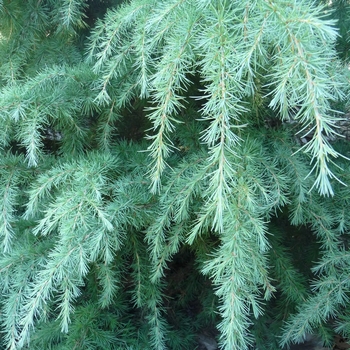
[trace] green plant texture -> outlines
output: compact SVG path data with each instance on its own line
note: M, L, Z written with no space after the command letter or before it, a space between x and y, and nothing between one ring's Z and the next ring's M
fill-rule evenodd
M145 350L217 349L232 350L275 350L303 341L308 334L316 333L326 346L332 346L335 334L350 338L350 255L349 251L350 203L350 71L349 67L350 1L224 0L0 0L0 8L0 311L0 348L8 350Z

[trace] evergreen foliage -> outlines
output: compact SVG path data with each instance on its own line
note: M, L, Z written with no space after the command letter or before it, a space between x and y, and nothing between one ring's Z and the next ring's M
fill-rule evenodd
M204 338L216 338L221 349L274 349L303 341L307 333L318 333L325 343L332 344L334 333L350 338L349 287L350 168L348 160L350 149L344 131L350 105L349 40L350 1L337 0L330 3L280 0L233 1L223 0L133 0L129 2L114 0L1 0L0 5L0 144L0 221L1 349L68 349L195 349Z

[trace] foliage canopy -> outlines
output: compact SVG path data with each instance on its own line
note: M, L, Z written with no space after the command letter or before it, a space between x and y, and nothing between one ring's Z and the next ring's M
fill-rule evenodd
M192 349L203 336L216 336L221 349L272 349L303 340L307 333L316 332L330 345L334 333L350 336L349 273L350 180L348 134L350 8L348 0L338 0L325 4L306 1L267 0L245 1L211 0L133 0L129 2L89 0L1 0L0 5L0 143L0 234L2 251L0 259L2 347L6 349Z

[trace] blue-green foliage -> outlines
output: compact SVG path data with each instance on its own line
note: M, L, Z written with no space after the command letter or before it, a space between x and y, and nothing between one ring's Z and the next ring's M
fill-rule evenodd
M8 350L137 349L193 349L207 338L224 349L273 349L303 340L308 332L316 332L331 345L334 332L350 337L348 291L350 286L349 245L349 146L340 138L347 121L341 118L350 102L346 45L340 43L347 32L329 17L341 18L326 5L320 7L305 0L293 3L283 0L231 1L135 0L116 6L119 1L101 1L99 11L94 12L96 1L4 0L0 2L0 225L1 347ZM343 6L348 14L349 2L335 1L331 7Z

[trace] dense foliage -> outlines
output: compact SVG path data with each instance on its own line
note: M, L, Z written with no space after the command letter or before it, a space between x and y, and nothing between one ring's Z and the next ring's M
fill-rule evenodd
M0 215L1 347L8 350L25 349L175 349L216 348L216 338L221 349L274 349L303 340L307 333L317 332L325 343L332 344L334 335L350 336L349 274L350 179L349 156L349 83L350 8L348 0L337 0L330 3L278 0L235 1L223 0L134 0L127 2L108 0L1 0L0 5L0 108L1 116Z

